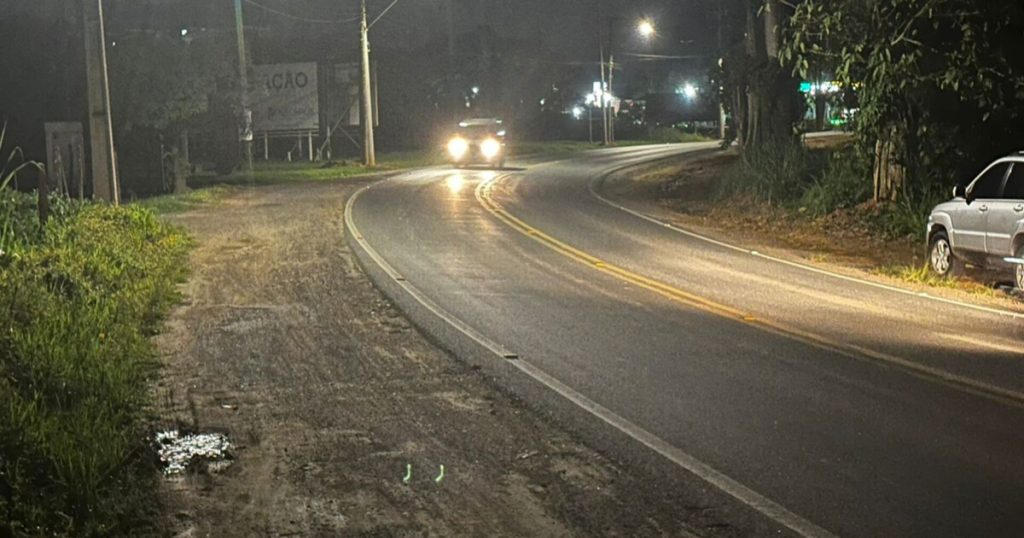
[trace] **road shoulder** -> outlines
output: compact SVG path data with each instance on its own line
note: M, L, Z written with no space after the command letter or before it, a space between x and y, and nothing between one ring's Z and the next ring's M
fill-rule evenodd
M775 209L765 204L734 197L724 201L713 200L717 181L737 157L732 150L702 153L618 171L599 180L595 185L595 193L611 202L661 222L665 222L707 238L842 276L967 304L1019 313L1024 312L1024 303L1000 290L1002 276L976 270L971 272L968 280L950 283L923 281L905 275L924 265L924 242L909 240L882 240L838 215L817 219L804 218L790 211Z
M716 509L674 490L656 487L649 474L609 460L497 385L476 368L439 349L418 332L369 282L342 238L342 207L358 185L321 183L274 186L239 191L218 202L169 217L197 238L185 303L173 312L158 343L165 364L156 397L162 427L227 434L232 443L232 464L224 470L196 469L161 486L162 527L168 535L252 536L256 535L519 536L738 536L751 534L729 524Z

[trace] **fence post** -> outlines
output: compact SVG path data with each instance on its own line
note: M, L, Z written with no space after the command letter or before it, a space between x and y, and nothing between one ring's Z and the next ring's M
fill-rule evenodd
M49 192L48 177L44 168L41 165L38 169L38 207L40 224L45 225L49 216Z

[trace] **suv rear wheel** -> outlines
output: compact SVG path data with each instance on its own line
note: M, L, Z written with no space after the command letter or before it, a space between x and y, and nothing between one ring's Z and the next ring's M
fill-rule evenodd
M954 255L948 236L945 232L937 232L932 238L929 245L929 268L937 275L944 278L960 276L963 272L964 268L964 263ZM1018 265L1018 286L1024 276L1024 268Z
M1024 265L1018 263L1015 267L1015 281L1016 287L1020 290L1024 290ZM1024 258L1024 246L1022 246L1017 249L1016 256L1018 260Z

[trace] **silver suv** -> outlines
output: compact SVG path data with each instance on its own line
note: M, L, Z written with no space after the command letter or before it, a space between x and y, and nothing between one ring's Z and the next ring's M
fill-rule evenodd
M953 190L954 199L936 206L929 217L927 228L929 251L929 264L932 271L942 276L955 276L962 273L965 263L991 268L1014 270L1016 287L1024 289L1024 151L995 161L966 187L960 185Z

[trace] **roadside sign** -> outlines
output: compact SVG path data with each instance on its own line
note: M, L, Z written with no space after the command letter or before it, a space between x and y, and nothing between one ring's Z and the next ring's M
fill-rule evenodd
M319 130L319 92L317 70L317 63L304 63L275 64L254 66L255 82L252 102L254 129L259 132L302 131L312 132Z

